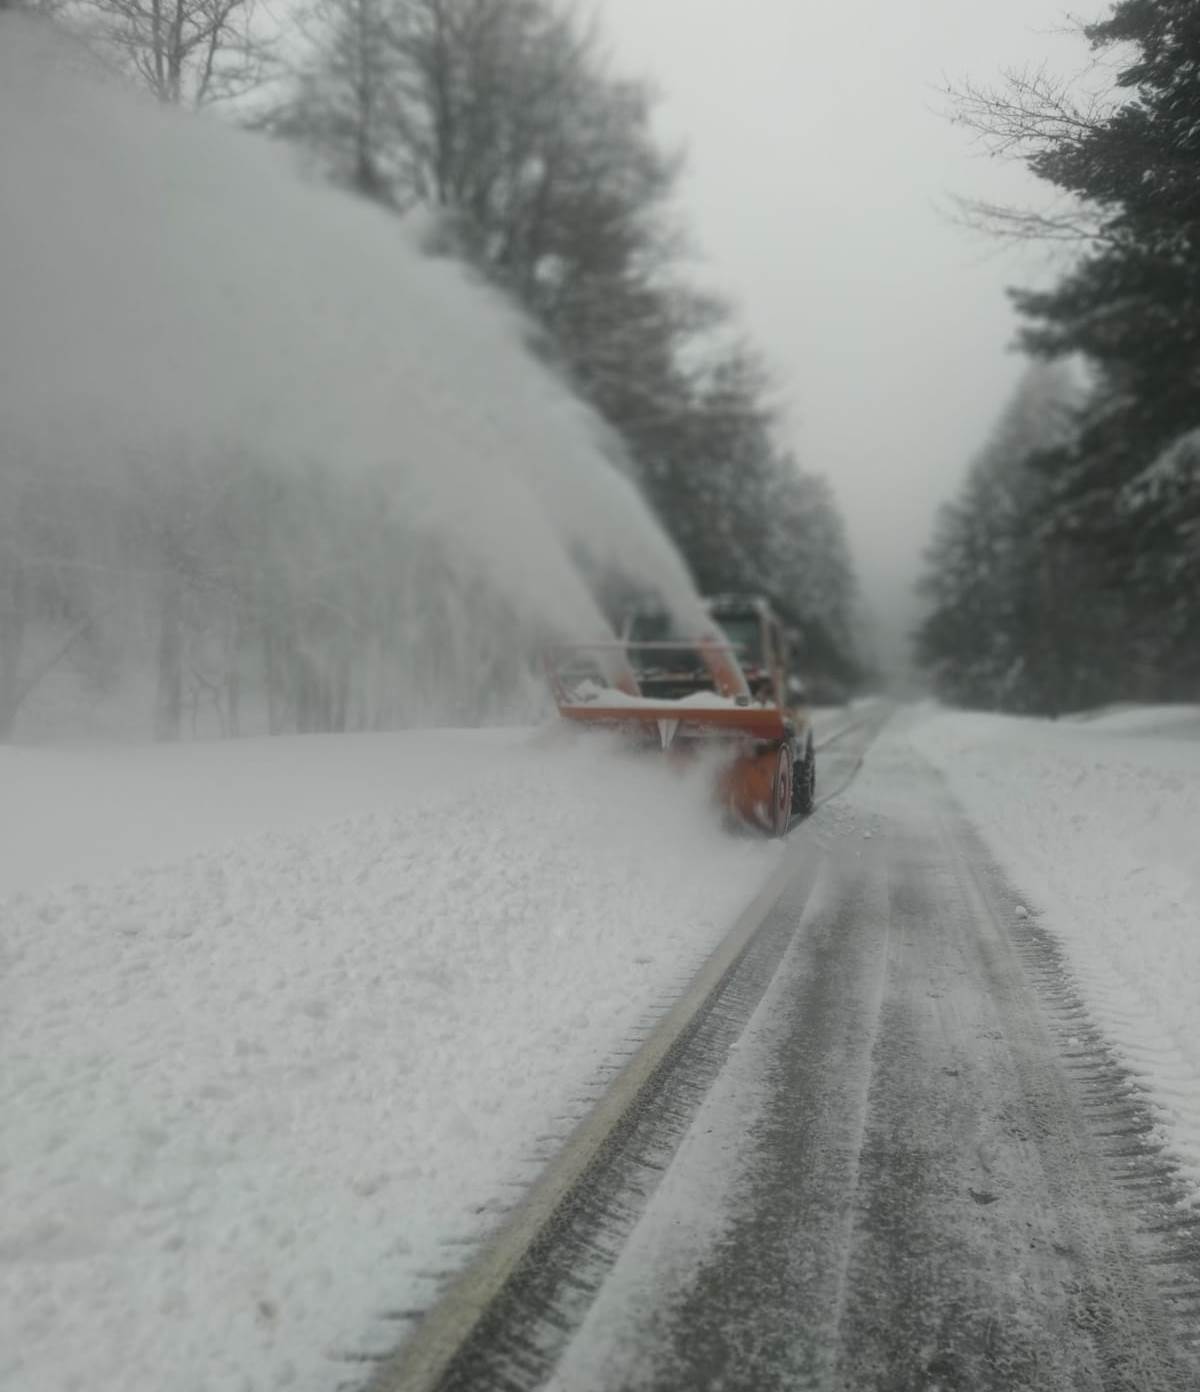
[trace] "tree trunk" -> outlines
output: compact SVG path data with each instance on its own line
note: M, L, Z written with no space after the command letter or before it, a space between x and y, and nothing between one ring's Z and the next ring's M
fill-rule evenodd
M14 733L20 701L20 669L27 619L26 591L22 569L18 561L12 559L0 572L0 742L8 742Z
M334 687L332 703L332 726L335 733L343 733L347 731L349 718L351 690L352 659L347 655L339 659L333 683Z
M164 574L161 605L157 668L157 690L155 736L159 741L175 741L181 737L183 684L182 660L183 652L182 613L183 589L182 578L170 567Z
M240 731L241 668L240 664L242 624L236 612L231 622L227 656L227 671L225 683L225 699L227 715L227 733L230 738L239 738Z
M296 716L297 733L302 734L314 733L318 727L318 695L312 667L305 654L297 651L291 657L293 700Z

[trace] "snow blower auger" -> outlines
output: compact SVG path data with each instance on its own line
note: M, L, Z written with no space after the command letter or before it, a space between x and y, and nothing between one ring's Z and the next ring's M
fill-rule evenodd
M739 818L773 836L784 836L794 815L812 811L814 772L811 728L805 711L788 706L789 680L782 630L765 600L729 598L707 603L715 627L697 639L676 639L668 616L647 611L630 619L627 642L560 646L547 653L547 670L561 717L578 724L620 731L641 747L658 749L677 759L715 748L723 753L716 791L719 801Z

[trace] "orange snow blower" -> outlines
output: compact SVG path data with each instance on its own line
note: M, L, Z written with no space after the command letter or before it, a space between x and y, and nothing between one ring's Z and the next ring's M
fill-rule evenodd
M713 627L696 638L679 637L668 615L654 610L637 611L626 625L625 642L559 646L547 652L547 671L561 717L576 723L623 732L636 744L682 758L706 748L722 754L717 794L722 804L741 819L774 836L784 836L794 815L812 811L815 775L811 726L806 711L789 703L795 693L782 626L765 600L732 596L705 602Z

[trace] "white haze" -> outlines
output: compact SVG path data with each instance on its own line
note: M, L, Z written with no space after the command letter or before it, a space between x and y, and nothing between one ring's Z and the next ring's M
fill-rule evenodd
M620 454L601 424L523 345L528 333L515 312L451 261L428 258L420 248L421 229L301 177L280 150L250 136L140 100L41 27L4 15L0 23L0 326L0 438L8 455L74 461L94 479L132 457L162 468L241 452L291 471L318 461L384 484L392 505L425 534L434 533L451 565L496 587L533 630L594 639L608 630L575 562L624 575L686 609L694 597L684 565L614 461Z
M1049 72L1073 78L1091 57L1063 12L1093 21L1110 8L1104 0L880 0L600 0L622 64L652 74L662 90L662 132L687 148L690 168L682 190L686 213L715 280L735 297L777 374L797 452L806 467L829 475L843 507L866 600L880 626L883 656L901 667L919 607L913 588L938 504L952 496L1021 375L1022 363L1012 351L1016 325L1005 287L1042 284L1062 267L1042 249L1001 249L955 225L954 195L1020 206L1045 204L1048 192L1018 164L984 157L967 133L950 125L944 87L971 80L990 87L1005 69L1046 63Z

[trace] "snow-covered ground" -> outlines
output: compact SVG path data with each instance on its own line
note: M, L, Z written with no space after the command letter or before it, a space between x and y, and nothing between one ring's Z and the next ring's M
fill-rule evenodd
M708 953L769 872L780 847L725 833L703 795L703 769L682 775L618 752L604 740L512 731L264 741L135 750L0 749L0 1387L6 1392L330 1388L346 1370L330 1360L395 1343L397 1326L381 1316L428 1300L431 1273L457 1264L466 1240L533 1170L532 1137L566 1129L559 1119L627 1035Z
M391 1345L400 1327L385 1314L426 1304L435 1281L537 1167L532 1138L561 1133L596 1071L705 957L778 860L780 847L725 832L703 795L704 769L682 774L623 754L603 738L498 731L274 740L146 749L0 749L0 1390L20 1392L330 1388L347 1369L337 1358ZM1081 991L1133 1069L1154 1092L1166 1136L1200 1182L1200 711L1120 711L1086 721L1050 723L928 712L911 723L908 739L941 770L1041 919L1064 943Z
M910 734L915 747L942 770L950 786L990 843L1016 886L1032 897L1029 907L1063 944L1082 995L1130 1067L1153 1092L1165 1137L1200 1187L1200 707L1122 708L1085 719L1057 723L939 712L916 724Z

